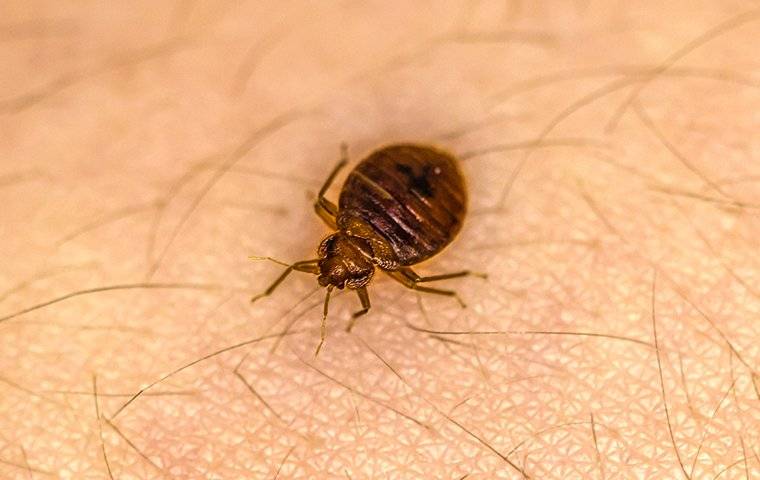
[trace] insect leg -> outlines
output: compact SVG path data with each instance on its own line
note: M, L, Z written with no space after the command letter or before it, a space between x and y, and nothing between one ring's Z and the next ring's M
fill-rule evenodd
M418 285L418 280L416 279L422 278L409 268L404 267L397 271L387 272L391 277L403 285L410 289L428 293L454 297L463 308L467 306L465 304L454 290L447 290L428 287Z
M347 146L341 143L341 158L328 177L318 193L318 197L314 205L314 208L318 216L331 228L336 228L335 219L338 212L338 207L326 198L325 194L342 168L346 166L348 162Z
M287 267L285 271L262 293L254 296L251 300L252 303L263 297L268 296L283 282L292 271L297 271L315 274L319 274L318 260L307 260L297 262Z
M412 278L416 283L420 283L437 281L468 276L475 276L486 279L487 275L482 273L474 272L467 270L445 274L436 275L421 277L416 274L416 273L409 269L407 272Z
M350 332L354 326L358 317L365 315L369 310L371 306L367 289L368 288L364 287L356 290L357 296L359 297L362 307L362 309L352 314L352 318L348 325L346 329L347 332Z
M338 209L337 206L325 198L321 197L315 202L314 207L315 211L325 224L332 229L337 229L335 217Z

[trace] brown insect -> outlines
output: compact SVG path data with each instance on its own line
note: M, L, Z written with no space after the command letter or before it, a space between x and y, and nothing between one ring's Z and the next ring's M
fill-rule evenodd
M453 273L423 277L414 272L410 267L437 254L452 241L461 228L467 208L467 196L464 180L453 156L432 147L412 144L398 144L384 147L373 152L352 170L343 185L337 206L326 198L325 194L339 172L348 162L345 144L341 149L341 159L321 188L314 206L317 215L331 228L337 231L323 240L319 246L317 259L297 262L291 265L262 293L254 297L252 301L271 294L293 270L317 275L319 285L327 288L321 326L321 340L315 352L316 356L324 343L329 300L332 289L347 287L357 292L362 308L354 314L347 330L351 330L357 318L369 312L370 303L367 287L377 267L408 288L424 292L454 297L464 306L455 291L426 287L419 284L474 274L467 270Z

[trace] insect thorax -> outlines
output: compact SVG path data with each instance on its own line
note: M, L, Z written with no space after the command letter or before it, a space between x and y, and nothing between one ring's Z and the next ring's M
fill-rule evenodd
M365 241L358 245L367 244L369 248L361 251L371 259L372 263L385 270L396 270L399 266L399 262L396 254L390 243L383 237L371 226L358 216L351 214L351 211L341 211L337 219L337 225L340 231L353 238L359 238Z
M341 289L346 286L350 288L360 288L366 285L374 274L374 264L363 251L369 248L367 242L358 237L351 237L340 231L329 236L321 243L318 251L320 272L318 281L321 286L331 285Z
M367 285L374 274L375 265L386 270L393 270L398 268L398 263L388 242L374 232L370 227L360 220L343 218L344 225L339 225L340 230L327 237L320 245L318 250L320 274L318 280L321 286L333 285L338 288L348 287L355 289Z

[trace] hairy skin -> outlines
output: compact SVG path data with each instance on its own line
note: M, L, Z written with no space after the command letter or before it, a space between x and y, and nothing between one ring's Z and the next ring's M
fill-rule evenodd
M4 2L0 8L0 199L0 479L57 478L334 478L735 479L760 477L760 256L757 252L760 229L760 68L754 43L760 32L760 11L756 2L528 2L512 1L384 2L178 2ZM398 141L433 142L461 156L472 205L463 230L448 250L417 268L420 274L440 274L468 268L490 276L443 281L467 302L466 310L449 298L417 295L380 274L369 287L373 308L348 335L344 329L359 303L353 294L333 295L326 342L316 360L322 297L314 277L296 273L269 298L249 303L283 268L249 256L270 256L288 262L314 257L318 242L329 232L311 210L314 196L346 141L353 162L382 144ZM335 200L345 171L329 194Z

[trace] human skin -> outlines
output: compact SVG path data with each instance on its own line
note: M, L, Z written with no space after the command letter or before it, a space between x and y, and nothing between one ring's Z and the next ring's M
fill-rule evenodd
M204 2L182 0L175 2L4 2L0 8L0 227L0 478L107 478L132 479L333 478L736 479L760 477L760 258L758 251L760 192L760 85L756 42L760 29L760 12L751 1L597 2ZM323 294L313 276L296 272L269 297L250 303L284 268L250 256L270 256L286 262L315 258L317 244L329 231L311 209L315 195L346 142L353 162L384 144L401 141L435 144L460 156L471 202L464 228L448 249L415 269L423 275L469 269L489 275L441 282L440 287L457 289L467 308L449 298L416 294L378 273L370 286L372 309L349 334L344 329L359 303L352 291L331 298L327 341L316 359ZM328 194L336 201L344 171Z

